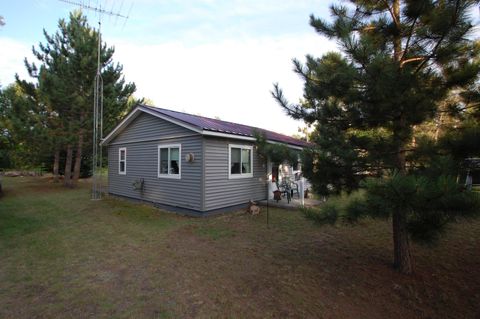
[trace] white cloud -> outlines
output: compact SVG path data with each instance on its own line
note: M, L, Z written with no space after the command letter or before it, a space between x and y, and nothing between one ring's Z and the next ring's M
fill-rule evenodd
M29 61L33 61L33 57L30 46L22 42L5 37L0 37L0 71L0 85L5 86L15 81L15 73L19 74L21 78L25 79L29 76L24 66L24 58L27 57Z
M274 81L279 82L289 99L295 103L302 95L303 83L293 71L292 58L302 59L307 53L319 57L326 51L336 49L334 44L313 33L309 35L281 37L229 39L216 43L187 45L183 41L146 45L139 45L132 42L119 39L109 39L107 43L116 45L114 60L123 64L127 81L135 82L137 86L137 96L152 99L156 106L212 117L217 116L224 120L260 127L292 135L302 123L289 118L271 96ZM0 85L5 86L14 81L14 74L19 72L20 78L29 79L23 63L24 56L34 62L29 44L5 38L0 38L0 70Z
M156 106L212 117L217 116L224 120L260 127L292 135L302 123L289 118L271 96L272 84L278 81L292 102L297 102L302 95L303 83L293 71L291 59L295 57L302 59L307 53L319 57L326 51L335 49L335 45L313 34L303 36L240 40L227 40L213 44L202 44L188 47L180 42L173 42L155 45L137 45L121 41L108 41L116 45L115 59L124 65L124 71L128 81L134 81L138 89L137 95L152 99Z

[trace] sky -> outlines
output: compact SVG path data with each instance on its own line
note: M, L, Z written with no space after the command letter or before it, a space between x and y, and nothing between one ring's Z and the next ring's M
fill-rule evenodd
M336 44L317 34L309 24L310 13L329 20L329 0L179 0L71 0L80 3L101 8L128 16L128 20L101 16L103 41L115 48L114 60L124 65L124 74L127 81L135 83L137 87L136 98L144 97L153 102L155 106L268 129L290 135L295 134L303 123L289 118L271 95L273 83L278 82L291 102L298 102L302 96L303 82L293 71L292 59L296 58L302 61L307 53L320 58L325 52L336 50ZM50 35L56 31L59 18L66 18L75 5L56 0L27 0L7 1L0 1L0 15L4 17L5 26L0 27L0 85L5 86L13 82L15 73L28 80L23 60L35 61L31 53L32 46L44 42L43 29ZM88 16L90 25L97 27L99 16L93 12L83 11Z

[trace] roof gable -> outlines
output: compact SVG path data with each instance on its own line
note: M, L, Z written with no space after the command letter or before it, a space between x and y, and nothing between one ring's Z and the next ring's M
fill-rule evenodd
M285 135L263 129L241 124L224 121L191 114L143 105L138 105L102 142L102 144L107 144L129 124L134 119L142 112L145 112L204 135L219 136L252 141L256 140L255 136L255 132L265 135L267 141L285 144L295 148L310 147L310 143Z

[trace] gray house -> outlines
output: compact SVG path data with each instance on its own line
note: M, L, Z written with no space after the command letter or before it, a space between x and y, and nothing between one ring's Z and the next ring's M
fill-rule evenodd
M108 147L108 192L114 195L151 202L161 207L194 214L207 214L222 211L228 208L246 204L250 200L263 200L270 196L272 170L278 170L278 166L263 160L256 152L254 130L261 132L266 136L268 142L281 143L298 150L308 147L308 143L277 133L244 125L143 105L139 105L101 142Z

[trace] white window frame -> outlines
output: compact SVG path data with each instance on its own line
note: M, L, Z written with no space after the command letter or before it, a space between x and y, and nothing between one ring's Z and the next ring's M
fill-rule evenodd
M118 149L118 174L122 175L126 175L127 169L127 149L126 147L122 147ZM123 150L125 154L125 157L123 161L121 159L121 154ZM121 167L120 163L123 162L124 162L124 171L121 171Z
M157 164L157 177L160 178L164 178L181 179L181 169L182 155L181 144L159 144L157 148L157 155L158 159ZM173 148L178 148L179 150L179 174L171 174L170 171L170 149ZM163 148L168 148L168 172L167 174L163 173L160 173L160 150Z
M249 178L253 178L253 146L251 145L245 145L229 144L228 153L228 179ZM242 157L242 155L242 150L246 149L250 150L250 160L251 168L250 173L242 173L242 158L241 156L240 169L240 173L238 174L232 174L231 171L231 149L233 148L239 148L241 151L240 153Z

